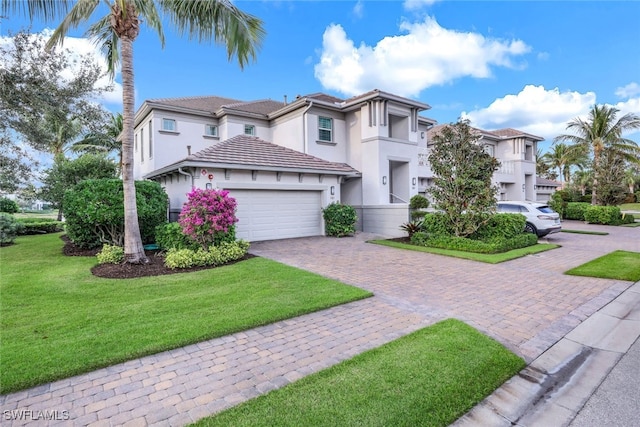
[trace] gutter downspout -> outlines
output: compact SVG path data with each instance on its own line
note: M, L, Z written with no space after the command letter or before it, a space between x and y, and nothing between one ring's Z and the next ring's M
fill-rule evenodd
M194 176L190 173L183 171L184 170L180 167L179 166L178 171L179 173L183 175L188 176L191 178L191 185L192 191L195 187L195 183L194 180L195 180Z
M309 105L305 109L302 114L303 120L303 141L304 145L303 149L305 154L308 154L308 138L306 130L306 119L305 117L307 113L311 108L313 105L313 101L310 101Z

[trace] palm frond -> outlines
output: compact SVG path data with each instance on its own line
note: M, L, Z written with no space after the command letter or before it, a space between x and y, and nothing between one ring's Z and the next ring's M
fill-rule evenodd
M242 69L251 60L255 60L265 34L261 20L240 10L230 0L203 0L199 1L181 0L159 0L162 9L169 17L179 34L187 34L190 39L195 39L199 41L213 41L218 44L226 44L228 59L236 56Z
M99 46L101 51L105 57L107 64L109 75L113 78L120 64L120 54L119 49L120 43L117 35L110 24L110 15L106 15L98 20L87 29L87 34L97 46Z
M78 0L56 29L47 43L45 48L50 49L57 45L63 45L64 38L71 28L75 28L84 23L89 19L99 4L99 0Z
M75 2L72 0L2 0L1 7L1 15L5 15L9 16L18 13L28 16L31 21L38 19L45 21L52 21L57 19L62 16L66 15L68 11Z

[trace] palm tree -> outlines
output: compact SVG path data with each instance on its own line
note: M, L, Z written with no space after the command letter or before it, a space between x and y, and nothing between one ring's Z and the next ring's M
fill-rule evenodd
M568 141L575 151L592 155L592 169L594 173L592 185L592 204L597 204L597 187L602 153L606 149L626 160L636 163L640 162L640 148L637 143L622 136L623 132L640 128L640 117L631 113L627 114L616 120L618 109L604 105L594 105L589 113L586 121L577 117L567 124L567 129L575 132L575 134L558 135L553 141Z
M565 143L552 144L552 150L543 155L543 160L549 167L553 169L557 168L559 177L562 185L564 188L564 183L568 182L570 178L570 171L574 156L573 154Z
M116 113L111 115L109 123L106 123L101 131L93 132L86 134L83 139L75 143L71 148L74 152L93 152L116 153L118 160L118 170L121 171L122 163L122 143L120 138L123 130L123 117L121 113Z
M159 8L181 35L187 33L189 38L201 41L213 41L226 46L228 59L236 57L241 68L251 59L255 59L264 34L261 20L240 10L229 0L210 0L188 1L166 0L103 0L109 7L109 12L88 27L87 35L95 39L106 55L108 67L112 75L120 63L123 91L122 174L123 181L125 218L125 259L131 263L148 263L143 249L138 221L133 173L134 105L133 43L138 35L142 21L157 33L164 47L164 38ZM69 30L87 23L98 8L101 0L2 0L2 12L8 14L14 11L26 11L31 19L38 17L49 20L65 16L47 44L51 47L62 43Z

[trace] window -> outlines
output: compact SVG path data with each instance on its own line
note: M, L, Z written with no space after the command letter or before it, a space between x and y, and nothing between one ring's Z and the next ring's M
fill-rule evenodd
M141 162L144 162L144 128L141 128L140 133L140 142Z
M152 158L153 154L152 135L152 123L150 120L148 128L148 144L149 154L149 158Z
M138 135L136 132L134 142L134 149L137 154L138 148Z
M216 125L206 124L205 127L205 135L208 136L217 137L218 135L218 128Z
M176 121L173 119L169 119L163 118L162 121L162 129L163 131L176 132Z
M244 125L244 133L247 135L255 135L255 126L253 125Z
M495 157L495 146L488 144L487 144L483 146L485 153L489 154L490 156Z
M328 142L333 142L332 135L332 128L333 122L331 118L323 117L319 117L318 122L318 130L319 128L318 137L318 141Z

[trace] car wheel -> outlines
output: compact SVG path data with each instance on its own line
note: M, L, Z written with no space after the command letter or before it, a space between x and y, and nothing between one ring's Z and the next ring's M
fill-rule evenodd
M528 222L525 225L525 229L523 230L527 233L537 234L537 230L536 227L532 224Z

